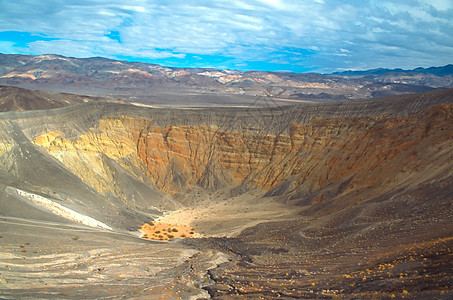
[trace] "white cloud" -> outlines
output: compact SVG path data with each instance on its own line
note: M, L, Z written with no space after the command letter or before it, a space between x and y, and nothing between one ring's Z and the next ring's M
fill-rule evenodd
M422 0L421 2L427 5L431 5L432 6L437 10L446 10L453 9L453 2L450 0Z
M60 40L55 41L38 41L29 43L29 48L33 53L42 54L52 54L54 53L66 56L73 57L90 57L99 55L95 49L93 49L93 44L88 42L82 43L76 41Z
M0 41L0 53L16 53L17 51L17 50L14 46L14 42L4 41Z
M359 65L374 67L380 66L395 67L405 64L410 67L418 66L422 62L429 65L439 65L453 62L448 52L453 53L453 39L450 34L453 30L453 6L449 0L400 0L362 1L358 4L333 0L220 0L208 2L200 0L149 1L145 0L112 0L107 3L99 0L81 0L72 4L65 1L52 0L40 2L30 0L0 1L0 26L3 30L41 33L60 40L32 42L28 46L30 52L51 52L73 56L127 56L147 58L183 57L186 55L220 55L241 61L265 61L286 64L302 60L295 53L304 53L304 49L311 52L302 59L308 67L323 70L339 68L355 68ZM119 33L121 42L105 37L113 31ZM12 46L3 42L0 46L0 51ZM348 60L341 60L337 55L347 55Z
M122 9L127 10L135 12L146 13L147 11L147 9L145 7L141 6L134 6L128 5L124 5L119 7Z
M259 1L265 4L269 5L275 8L282 8L283 4L282 1L278 0L261 0Z

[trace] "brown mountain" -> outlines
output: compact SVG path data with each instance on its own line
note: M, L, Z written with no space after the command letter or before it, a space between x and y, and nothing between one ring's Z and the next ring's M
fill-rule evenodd
M453 89L369 100L273 107L168 109L143 107L94 101L51 110L0 113L0 244L1 296L7 298L109 298L114 297L247 299L268 298L451 298L453 229L452 201L453 167ZM145 223L154 230L139 238L137 230ZM183 228L189 228L188 239L174 239Z
M83 96L65 93L50 92L24 89L10 86L0 86L0 111L12 111L35 110L49 109L62 107L80 103L95 101L105 101L114 102L114 100L98 97Z

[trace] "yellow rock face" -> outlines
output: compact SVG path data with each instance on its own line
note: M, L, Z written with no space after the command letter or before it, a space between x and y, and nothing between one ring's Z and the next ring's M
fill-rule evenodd
M46 132L34 139L35 143L45 148L47 152L56 158L83 181L101 194L111 193L118 196L119 191L115 190L115 175L105 164L103 157L104 155L114 160L124 168L134 174L133 170L127 162L121 160L125 158L130 160L136 165L141 165L136 154L136 149L132 134L129 130L129 126L125 127L123 122L128 122L128 118L121 119L104 119L100 120L98 126L74 139L67 137L61 132Z
M37 144L44 147L49 147L49 146L55 139L57 137L64 134L60 131L52 131L43 134L35 138L34 141Z
M12 148L12 144L9 142L5 140L5 141L0 140L0 156L7 152Z

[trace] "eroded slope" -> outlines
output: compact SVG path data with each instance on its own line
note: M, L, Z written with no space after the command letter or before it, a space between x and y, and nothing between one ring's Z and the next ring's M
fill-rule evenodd
M451 175L449 165L453 145L452 104L445 103L425 109L415 109L402 115L394 114L390 111L374 111L372 107L364 107L362 111L349 112L338 106L327 116L317 117L315 111L321 107L312 106L274 110L224 111L195 110L191 111L148 110L145 115L105 116L94 122L93 126L81 133L46 131L29 137L94 189L104 195L108 192L120 196L122 190L114 190L118 183L111 170L105 164L104 156L118 164L137 178L143 173L160 190L168 194L180 194L201 187L208 190L231 189L232 193L239 193L252 187L267 190L269 195L282 196L307 205L355 193L360 201L398 188L408 187L432 179ZM399 105L406 105L403 98Z

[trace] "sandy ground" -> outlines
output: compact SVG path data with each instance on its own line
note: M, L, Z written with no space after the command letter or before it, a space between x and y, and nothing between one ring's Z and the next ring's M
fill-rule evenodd
M238 235L245 229L256 225L263 222L292 219L297 212L303 210L303 207L297 209L277 202L270 198L261 198L263 192L254 191L256 192L246 193L237 197L228 198L228 201L219 195L214 195L212 200L206 200L193 207L181 209L166 213L153 223L172 224L175 226L188 226L194 230L194 234L190 237L234 237Z
M191 299L207 298L208 294L199 287L210 282L205 271L225 261L228 257L215 251L198 251L178 243L162 243L139 239L130 234L114 232L83 226L46 221L30 220L0 216L0 299L109 299L116 298L139 299Z
M178 238L183 239L187 238L194 237L195 234L194 229L187 225L181 224L171 224L160 222L150 222L143 225L139 230L142 234L139 236L142 238L155 240L168 241Z

